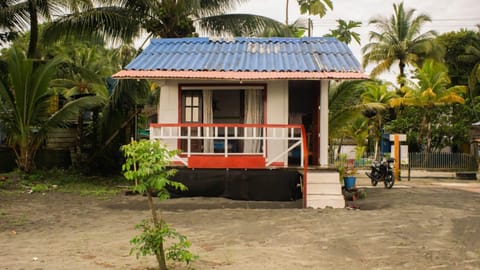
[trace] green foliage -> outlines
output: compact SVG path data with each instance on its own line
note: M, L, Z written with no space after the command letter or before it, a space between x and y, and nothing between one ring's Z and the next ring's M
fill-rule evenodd
M39 38L39 21L51 21L53 17L62 16L66 13L80 13L80 11L92 7L93 5L92 1L88 0L76 1L74 0L68 1L48 0L42 1L3 1L0 5L0 29L8 29L7 34L15 34L19 32L25 32L30 31L29 35L28 56L29 58L33 58L37 57L37 45Z
M461 31L444 33L436 38L436 41L440 44L445 47L445 51L444 62L448 68L449 75L453 84L457 84L468 85L468 76L480 58L480 53L475 58L475 54L470 52L469 47L479 46L480 40L480 33L474 31L462 29Z
M122 187L126 186L125 178L118 176L110 176L106 177L94 176L88 176L72 170L54 169L49 170L35 170L27 174L21 171L16 171L6 174L0 175L0 190L16 192L24 192L28 190L32 192L58 192L76 194L83 196L94 196L102 199L106 199L118 194L122 191Z
M423 63L422 67L417 70L415 75L416 81L407 81L407 84L401 89L405 92L403 96L392 99L391 105L396 107L409 106L417 107L418 117L421 121L418 126L418 140L419 144L425 143L425 151L430 152L435 149L435 146L440 146L444 145L446 136L451 134L445 124L452 126L456 123L452 122L455 113L453 109L455 104L463 104L465 100L463 97L467 90L466 86L458 85L451 85L447 67L442 63L437 62L429 58ZM460 125L455 128L461 130ZM439 132L436 138L435 131Z
M82 195L83 196L87 196L91 195L104 198L118 194L122 190L116 186L125 185L124 179L113 176L106 177L92 176L87 176L76 171L57 169L50 170L39 170L26 174L21 175L22 186L29 187L39 186L47 187L48 190L54 190L58 192L62 192Z
M322 17L326 15L327 9L333 10L333 4L331 0L297 0L298 3L300 7L300 10L301 14L318 15Z
M344 177L353 176L357 175L357 171L354 166L354 163L350 163L347 159L347 155L343 153L338 156L338 158L335 162L335 168L336 166L338 173L339 171L339 180L342 181Z
M44 34L43 38L52 42L59 36L64 35L80 37L84 38L94 36L116 41L120 39L130 42L143 32L148 32L148 37L175 38L181 37L196 36L198 29L213 35L240 33L253 33L257 34L267 29L281 29L286 27L281 23L263 16L247 14L227 14L240 0L210 0L202 1L190 0L180 1L168 0L160 1L139 0L135 1L105 1L93 7L81 10L82 12L73 13L59 17L50 24Z
M179 260L188 263L196 257L187 251L190 244L186 238L175 231L169 228L167 224L163 221L162 217L158 218L156 210L152 200L152 192L157 191L159 200L164 200L169 198L168 186L185 191L187 187L180 183L169 179L176 173L176 170L167 168L173 157L178 154L178 150L169 150L158 141L141 140L137 141L132 140L130 144L121 147L125 157L125 162L122 166L123 173L126 179L130 181L135 181L134 191L141 193L146 193L148 202L152 215L153 224L144 221L137 227L143 229L143 233L133 238L131 243L135 245L132 251L137 250L137 256L155 255L161 270L167 269L166 265L165 254L168 259ZM168 248L165 253L164 245L165 239L174 237L178 238L180 242Z
M324 36L329 37L334 37L338 39L338 40L347 43L345 44L350 44L353 38L359 45L360 43L360 34L356 32L352 31L352 29L356 28L361 27L362 23L357 21L348 21L348 22L342 19L337 19L338 27L335 29L330 29L330 33L329 33Z
M362 49L363 55L363 66L365 67L369 64L373 63L377 64L370 73L374 77L386 71L390 70L391 66L398 63L399 69L398 80L402 86L405 76L405 69L406 65L417 65L419 60L426 55L429 55L436 52L432 39L436 35L436 31L428 31L422 34L421 29L424 24L431 21L430 17L424 13L414 17L415 9L405 9L403 3L397 4L393 4L394 14L390 17L379 17L371 19L369 23L375 25L379 32L371 31L369 34L370 43L366 44Z
M191 244L184 235L169 227L166 223L160 224L155 226L150 220L143 220L141 223L136 225L136 229L141 229L142 233L134 237L130 242L133 246L129 254L136 254L137 259L141 256L155 255L160 253L161 248L163 247L162 243L172 239L178 241L173 243L165 249L166 257L171 260L185 263L188 265L194 260L199 257L191 253L188 249L190 248Z
M342 81L341 83L333 84L329 92L329 137L334 138L339 138L344 137L344 129L352 119L355 119L359 114L362 109L361 99L361 95L364 90L363 83L362 81Z
M44 140L49 129L55 127L60 127L66 125L65 119L71 119L77 115L80 108L91 106L96 106L102 102L92 97L87 97L79 99L74 102L67 103L63 108L50 116L48 110L51 99L56 93L50 88L50 84L54 76L61 61L58 57L44 63L40 63L26 57L23 52L14 48L8 51L8 83L5 85L0 81L0 120L2 120L4 128L7 134L7 142L13 149L15 153L17 164L20 169L29 172L34 166L33 158Z
M176 150L169 150L158 141L141 140L139 141L132 141L130 144L124 145L121 148L124 153L126 159L122 167L123 173L126 179L132 181L138 181L134 191L142 193L148 190L152 191L154 190L159 192L159 199L163 200L169 197L167 186L170 186L176 189L182 190L186 190L186 186L178 182L169 180L176 172L176 170L167 168L171 160L179 152Z
M41 183L39 184L35 184L35 185L31 187L31 191L34 192L38 192L40 193L45 192L49 190L49 186L47 184L43 184Z
M436 115L431 120L431 153L450 146L455 150L460 146L469 142L468 131L471 125L470 119L464 105L460 104L449 106L443 106L431 109L432 115ZM421 107L406 106L398 111L396 119L390 122L384 126L385 133L400 133L407 134L407 143L411 152L417 152L426 151L425 147L427 143L427 139L424 134L423 114L425 110Z

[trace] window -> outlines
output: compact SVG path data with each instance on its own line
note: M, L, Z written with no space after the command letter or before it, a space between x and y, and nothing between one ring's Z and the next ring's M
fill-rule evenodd
M182 121L185 123L197 123L202 122L202 92L198 90L194 90L190 91L183 91L183 102Z

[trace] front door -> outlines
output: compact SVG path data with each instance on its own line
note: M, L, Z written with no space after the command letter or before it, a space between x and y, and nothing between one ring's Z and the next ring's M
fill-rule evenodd
M319 140L318 136L319 130L319 102L320 94L319 96L320 82L318 81L312 81L307 80L303 81L289 81L289 124L303 124L307 134L307 145L309 152L309 163L313 165L318 165L318 160L319 154L318 150ZM292 163L298 162L299 158L299 151L296 151L296 159L292 157Z
M202 123L203 121L202 90L189 90L187 91L182 91L182 123ZM202 139L195 139L191 141L191 152L202 152ZM190 131L190 136L198 136L201 129L193 128ZM181 147L182 151L185 152L188 150L186 140L182 140ZM184 136L188 134L188 131L185 127L182 131L182 135Z

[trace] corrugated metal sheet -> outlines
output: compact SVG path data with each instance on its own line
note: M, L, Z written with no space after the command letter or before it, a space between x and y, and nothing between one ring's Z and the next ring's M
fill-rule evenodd
M254 77L270 77L275 80L274 74L295 73L295 77L304 78L300 73L310 73L308 76L317 78L321 75L312 73L328 73L322 77L341 78L354 76L356 78L365 78L361 66L350 50L347 45L334 38L318 37L311 38L236 38L232 40L212 40L204 38L152 39L149 46L122 71L114 75L118 78L129 77L144 77L147 70L150 76L174 73L178 76L191 76L186 78L194 78L200 75L206 77L205 73L215 72L220 74L213 77L221 76L221 72L232 73L232 72L253 74ZM273 73L260 75L255 72L266 73Z

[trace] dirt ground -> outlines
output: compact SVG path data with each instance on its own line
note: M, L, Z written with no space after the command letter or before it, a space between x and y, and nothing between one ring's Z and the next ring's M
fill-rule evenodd
M300 209L301 202L257 202L235 201L219 198L186 198L174 199L158 204L165 209L163 213L168 223L192 241L192 251L200 257L193 265L195 269L235 270L240 269L480 269L480 183L475 181L464 181L416 179L409 182L401 181L391 191L380 187L372 188L365 180L367 196L365 200L359 201L360 210L334 209ZM50 192L44 195L37 193L30 194L0 193L0 269L154 269L156 265L154 257L137 259L129 255L130 247L129 241L136 233L134 225L150 215L144 197L119 195L109 199ZM185 269L173 265L171 269Z

